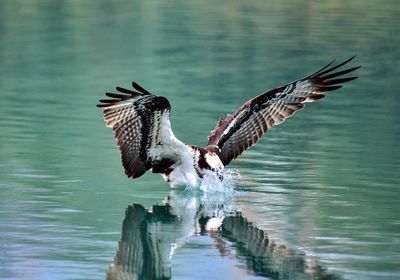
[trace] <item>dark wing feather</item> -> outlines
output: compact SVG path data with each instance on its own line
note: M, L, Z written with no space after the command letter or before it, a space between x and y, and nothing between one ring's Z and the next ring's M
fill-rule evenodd
M167 113L168 123L169 126L169 117L170 105L168 101L165 97L157 96L150 93L135 83L133 83L134 87L138 92L128 89L117 87L116 89L123 94L107 93L105 94L114 99L100 100L101 104L96 105L103 109L104 119L107 126L112 128L114 132L117 144L120 150L122 162L127 176L133 178L139 177L152 167L154 159L148 154L153 149L155 144L161 145L163 141L160 131L160 121L162 114Z
M225 119L220 119L216 127L210 134L208 138L208 145L218 146L221 150L220 157L225 166L229 162L237 157L244 151L256 143L268 129L275 125L279 124L299 110L304 107L304 103L315 101L324 97L326 92L340 88L341 84L357 78L358 77L340 77L360 68L356 67L336 72L333 71L351 61L354 57L353 57L335 66L331 66L333 61L318 71L311 75L293 82L263 93L242 105L234 114L229 114Z

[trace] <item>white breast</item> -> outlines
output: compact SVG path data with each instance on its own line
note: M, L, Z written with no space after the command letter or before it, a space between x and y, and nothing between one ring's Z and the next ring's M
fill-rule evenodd
M198 175L194 167L194 162L196 159L196 154L195 156L196 151L190 147L185 145L185 147L179 150L179 156L180 160L173 165L173 171L169 175L164 177L172 186L176 186L183 185L195 187L200 185L201 179Z

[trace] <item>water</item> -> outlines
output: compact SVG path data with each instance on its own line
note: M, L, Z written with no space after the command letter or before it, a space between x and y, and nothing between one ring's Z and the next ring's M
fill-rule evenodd
M400 5L395 1L326 1L319 3L304 1L245 2L205 1L195 3L176 1L2 1L0 7L0 279L103 279L116 253L125 209L129 204L138 203L146 207L161 203L172 192L158 175L148 174L135 181L125 178L111 132L105 127L99 110L93 105L116 85L127 86L133 79L151 91L168 97L172 105L172 123L175 134L186 143L203 145L219 117L233 111L244 102L262 91L313 72L333 58L344 59L357 53L354 66L363 65L358 72L359 78L317 104L312 104L285 123L271 130L261 142L232 164L242 174L232 205L259 228L267 231L271 238L295 250L335 274L347 279L400 279L400 223L399 208L400 124L397 111L399 106L397 84L400 69L399 28ZM242 257L221 255L216 249L211 235L196 235L187 239L175 250L172 260L172 279L199 278L205 265L221 279L257 279Z

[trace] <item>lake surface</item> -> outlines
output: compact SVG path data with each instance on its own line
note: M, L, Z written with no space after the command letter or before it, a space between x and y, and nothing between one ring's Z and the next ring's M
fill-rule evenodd
M186 143L204 145L218 118L234 111L244 102L263 91L312 73L334 58L341 60L357 54L352 66L364 66L358 72L359 78L321 101L310 105L291 119L270 131L260 142L231 165L242 177L234 185L235 191L228 204L237 210L257 227L268 232L270 238L287 246L344 279L400 279L400 127L398 82L400 74L400 4L394 0L372 1L253 1L249 2L201 1L194 3L183 1L20 1L2 0L0 4L0 279L103 279L116 254L126 207L134 202L148 207L162 203L171 192L170 187L157 174L147 174L135 182L125 177L111 131L104 126L101 113L94 104L117 85L128 87L133 79L150 91L168 97L172 105L171 122L176 136ZM179 243L172 257L171 279L258 279L263 277L245 267L243 258L235 257L235 247L229 256L219 253L212 235L202 235L194 233Z

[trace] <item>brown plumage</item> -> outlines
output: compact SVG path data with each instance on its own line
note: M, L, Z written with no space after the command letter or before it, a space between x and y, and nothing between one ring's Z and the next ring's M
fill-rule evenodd
M185 144L178 140L171 131L169 119L170 105L165 97L154 95L135 83L132 83L134 90L117 87L118 94L114 93L105 93L113 99L100 100L101 104L96 106L103 108L104 118L107 125L113 129L118 146L121 152L121 158L127 177L137 178L150 169L156 173L161 173L168 182L197 185L208 170L215 173L222 179L222 168L257 142L271 127L279 124L299 110L303 108L306 102L313 102L324 97L326 93L340 88L343 84L358 77L342 77L360 67L354 67L339 71L334 71L347 64L353 57L333 67L333 61L318 71L306 77L265 92L244 103L236 112L220 119L208 138L208 146L203 148Z
M224 165L228 164L246 150L257 142L267 131L271 127L279 124L299 110L303 108L305 102L313 102L324 97L327 92L340 88L341 84L356 79L357 77L336 78L360 68L356 67L337 72L332 72L347 63L355 57L353 57L331 68L332 62L320 70L306 77L265 92L243 104L234 114L230 114L225 118L219 120L216 127L211 133L208 138L208 145L213 145L218 146L221 150L220 157Z

